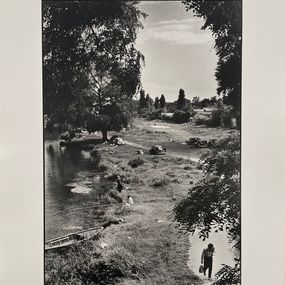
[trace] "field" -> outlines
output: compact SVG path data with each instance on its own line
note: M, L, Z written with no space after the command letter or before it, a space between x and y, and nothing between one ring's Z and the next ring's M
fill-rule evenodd
M76 249L71 250L64 255L46 254L46 278L47 284L168 284L206 284L191 271L187 264L189 247L190 247L188 234L181 234L173 220L172 210L176 203L185 196L197 180L201 179L203 174L199 167L197 162L201 153L209 150L193 148L185 144L185 140L197 136L203 139L222 138L233 132L228 130L196 126L192 123L180 124L180 125L165 123L161 121L147 121L138 118L134 123L133 128L124 131L120 134L127 144L113 148L107 147L103 149L100 164L105 171L105 175L111 178L118 174L122 176L126 184L126 189L116 195L124 202L120 203L111 198L112 205L105 213L106 221L123 219L123 223L107 227L99 240L91 242ZM148 149L155 144L166 145L168 154L160 156L148 155ZM128 194L133 198L134 204L129 206L126 202ZM133 167L128 163L135 159L140 162L137 167ZM143 150L144 154L138 154L137 149Z

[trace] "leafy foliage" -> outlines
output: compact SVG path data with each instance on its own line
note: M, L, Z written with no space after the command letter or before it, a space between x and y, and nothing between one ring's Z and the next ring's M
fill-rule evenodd
M152 98L151 98L149 94L147 94L146 97L146 108L152 108L154 103Z
M103 139L107 141L107 131L112 130L116 131L120 131L124 127L126 128L131 120L134 116L135 108L134 102L131 100L123 102L123 104L115 103L108 105L102 106L101 112L91 113L86 121L86 127L89 132L100 131L103 133Z
M208 238L209 234L212 230L219 231L227 230L231 241L235 242L235 246L240 250L240 144L238 135L226 139L220 142L219 147L211 152L204 154L201 158L202 169L204 170L205 178L197 183L189 192L188 196L176 205L174 209L175 217L182 229L192 233L198 231L200 237L204 239Z
M191 116L192 118L193 114L193 113L189 111L183 112L185 111L175 111L171 119L176 123L184 123L189 122Z
M217 69L215 74L218 82L218 93L227 97L227 102L233 106L236 111L240 111L241 89L241 41L242 37L241 18L241 0L233 1L209 1L187 0L182 1L186 5L186 10L192 10L196 16L203 18L206 22L201 29L210 29L215 39L215 47L218 57L219 57Z
M198 231L199 237L205 240L213 229L216 232L226 230L231 241L235 243L234 246L239 253L240 251L240 240L241 236L240 217L240 143L239 136L232 136L220 142L219 147L211 152L202 155L201 160L202 168L205 174L205 178L198 182L189 192L188 196L177 204L174 209L175 218L182 230L192 233ZM217 273L217 280L215 284L219 285L236 284L240 278L240 259L234 268L226 265Z
M166 102L164 94L162 94L159 100L160 104L160 108L164 109L165 108L165 104Z
M105 105L122 104L136 93L140 85L140 69L144 59L142 54L134 48L134 44L138 29L142 28L140 18L146 16L136 8L135 2L115 1L43 1L43 62L44 112L55 121L61 123L68 123L79 126L84 124L91 114L96 117L100 115L105 116Z
M153 111L151 111L148 115L148 119L151 120L161 119L162 117L162 113L161 109L157 109Z
M160 105L159 99L157 96L155 99L154 106L156 110L159 109Z
M154 103L152 99L148 93L145 97L145 91L143 89L140 91L139 106L139 111L140 115L142 115L149 112L152 108Z
M177 102L177 106L178 110L185 110L187 108L187 104L185 96L185 92L182 88L181 90L180 88Z
M146 101L145 92L142 88L140 91L139 105L139 109L147 108L146 107Z
M239 261L234 268L228 265L223 264L223 266L218 272L216 275L217 279L213 284L218 285L226 285L239 284L241 283L240 272L241 274L240 263Z
M209 119L204 117L203 118L199 117L195 119L195 124L198 125L208 125L209 123Z

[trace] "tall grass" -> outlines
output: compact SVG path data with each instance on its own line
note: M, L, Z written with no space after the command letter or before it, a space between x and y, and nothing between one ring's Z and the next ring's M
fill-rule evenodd
M94 243L89 243L77 248L70 249L65 255L53 254L49 254L45 259L45 268L46 272L45 277L45 285L63 285L67 284L74 285L101 284L116 284L120 278L140 279L138 276L143 276L142 265L138 264L132 253L122 246L118 247L110 248L104 251L104 255L97 247L97 250Z

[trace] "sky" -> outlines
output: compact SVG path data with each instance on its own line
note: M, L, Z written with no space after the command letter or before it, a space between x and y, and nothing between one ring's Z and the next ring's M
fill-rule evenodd
M187 12L184 5L179 1L142 1L138 6L140 10L148 14L147 18L143 20L144 29L139 31L136 46L145 56L145 67L142 68L142 86L146 93L149 93L152 98L164 94L167 101L173 101L177 99L180 87L185 90L186 98L191 100L195 96L199 96L200 99L207 98L217 95L217 85L214 74L217 62L217 56L214 49L214 40L209 30L200 30L203 24L203 20L193 15L190 11Z

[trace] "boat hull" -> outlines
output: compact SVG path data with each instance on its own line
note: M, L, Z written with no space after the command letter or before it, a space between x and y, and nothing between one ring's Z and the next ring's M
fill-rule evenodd
M105 228L102 227L98 228L93 228L77 232L72 233L65 236L59 237L45 242L45 251L55 250L59 249L63 249L70 246L75 245L94 238L99 236L99 235L102 231Z

